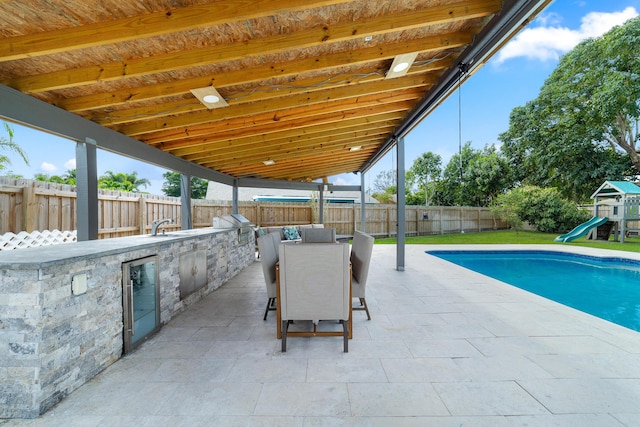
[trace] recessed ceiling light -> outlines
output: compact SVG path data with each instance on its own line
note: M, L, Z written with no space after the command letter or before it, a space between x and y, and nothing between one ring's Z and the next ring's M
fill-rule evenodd
M394 59L387 74L386 73L385 79L395 78L405 75L415 60L419 52L414 52L412 53L397 55Z
M224 107L228 107L228 103L224 99L217 91L213 86L209 86L204 88L192 89L191 91L194 96L209 109Z
M263 164L268 166L271 165L275 164L276 163L275 160L270 160L272 159L263 161Z
M403 71L409 68L409 63L405 62L400 62L392 68L392 69L394 73L398 73Z
M208 103L212 103L212 104L216 103L220 101L220 99L218 96L214 95L205 95L203 98L204 101Z
M361 150L362 148L362 146L356 146L352 147L348 150L352 152Z

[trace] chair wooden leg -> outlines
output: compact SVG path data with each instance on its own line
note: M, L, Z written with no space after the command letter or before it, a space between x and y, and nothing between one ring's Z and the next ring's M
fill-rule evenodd
M286 339L289 322L287 320L283 320L282 323L282 336L281 340L282 346L282 352L286 352Z
M342 326L343 324L344 346L344 350L343 350L345 353L348 352L348 341L349 331L348 322L343 320L341 320Z

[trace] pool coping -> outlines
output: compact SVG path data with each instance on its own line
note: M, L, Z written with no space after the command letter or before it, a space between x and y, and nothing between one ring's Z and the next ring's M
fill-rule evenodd
M466 248L428 249L425 253L457 266L498 281L567 307L615 324L639 333L637 321L631 321L632 326L606 316L611 314L606 310L592 310L592 306L586 307L582 302L578 303L570 298L551 297L547 291L541 290L538 286L543 277L547 283L547 276L541 275L525 275L530 278L524 283L507 279L503 274L492 274L457 262L446 255L466 254L472 257L476 255L482 260L486 260L490 263L491 256L485 255L495 255L498 259L508 260L510 255L518 254L534 256L539 255L543 257L531 258L538 260L546 259L572 263L585 264L601 267L619 268L637 273L640 266L640 260L621 256L627 253L623 251L613 251L603 250L607 253L578 253L574 251L558 250L551 250L538 247L533 248L527 247L519 247L515 249L508 249L502 246L498 248ZM563 283L559 278L554 283ZM501 254L505 254L507 258L500 258ZM530 283L531 278L536 283ZM572 303L566 304L569 299ZM510 269L503 266L502 269ZM589 280L585 277L585 281Z
M471 251L475 250L482 251L525 251L529 250L538 251L561 252L579 255L590 256L600 258L615 258L628 259L636 261L640 261L640 252L631 252L619 250L594 248L579 246L573 246L569 244L447 244L436 244L434 245L423 245L428 249L425 251L438 250Z
M640 259L635 259L618 254L612 255L601 255L577 253L568 251L561 251L536 248L536 249L523 248L513 249L507 249L503 248L497 249L488 249L430 249L424 252L431 255L438 253L447 254L478 254L485 253L498 254L503 253L512 254L516 253L536 255L549 255L553 254L569 258L580 258L603 262L604 263L608 262L625 264L631 264L640 266ZM623 251L613 251L618 252L626 253Z

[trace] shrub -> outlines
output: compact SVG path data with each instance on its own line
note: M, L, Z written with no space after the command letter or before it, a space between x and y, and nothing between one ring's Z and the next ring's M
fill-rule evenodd
M491 212L495 215L501 217L512 228L517 232L522 225L523 221L520 217L519 211L522 204L522 200L524 193L517 188L506 193L499 194L494 200L489 207Z
M577 225L588 220L591 215L585 210L580 208L574 203L563 198L556 188L542 188L531 186L526 186L514 189L498 197L494 205L497 213L512 225L514 215L521 222L527 222L540 232L566 232L573 228Z

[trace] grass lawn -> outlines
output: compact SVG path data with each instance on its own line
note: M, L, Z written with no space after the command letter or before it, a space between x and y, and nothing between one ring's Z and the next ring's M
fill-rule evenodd
M560 233L545 233L526 231L521 231L517 232L509 230L502 231L466 233L410 237L406 237L406 244L542 244L573 245L597 248L627 251L634 252L640 252L640 237L630 237L625 239L625 243L616 242L612 240L606 241L595 241L587 240L583 237L568 243L558 243L553 241ZM396 238L376 238L375 244L396 244Z

